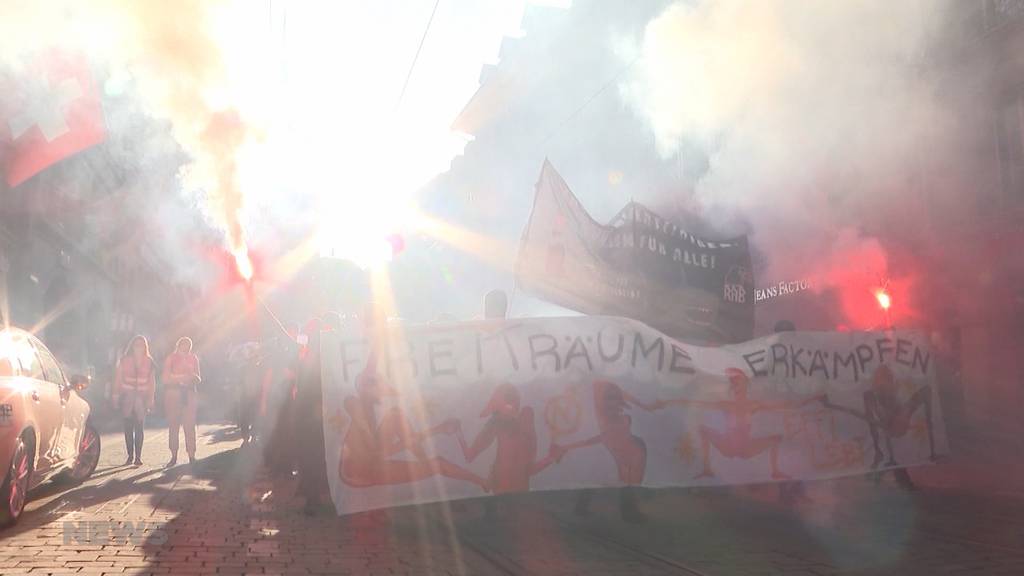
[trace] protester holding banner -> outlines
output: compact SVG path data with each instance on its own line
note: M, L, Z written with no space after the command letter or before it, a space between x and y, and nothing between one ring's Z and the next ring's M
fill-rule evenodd
M809 500L806 494L806 484L797 480L793 481L784 482L779 485L779 497L781 502L785 504L792 504L799 500ZM794 323L788 320L780 320L774 325L774 333L791 332L795 332L796 328Z
M918 388L905 401L901 399L896 380L889 366L881 365L872 374L870 389L864 393L862 410L845 406L826 400L825 404L829 409L852 416L867 424L873 441L874 453L873 469L877 469L885 458L885 450L880 443L880 437L884 437L888 455L887 466L897 466L893 445L893 439L904 438L911 430L911 422L917 412L923 412L925 429L927 435L931 461L936 459L932 407L933 388L927 384ZM917 488L904 468L893 468L893 475L898 484L911 492ZM876 479L880 479L881 475L876 475Z
M497 321L506 319L508 311L508 298L504 291L495 289L489 292L485 295L484 306L484 316L485 320ZM497 499L489 498L484 501L484 513L485 519L492 521L496 519L498 515L497 508Z
M619 489L620 516L627 522L636 523L643 522L647 519L637 506L634 486L642 485L647 459L647 446L643 439L633 434L631 425L632 419L624 412L631 406L637 406L649 411L656 409L657 405L644 403L626 393L617 384L607 381L595 381L593 385L594 413L598 423L599 434L589 439L566 446L565 450L574 450L601 443L615 461L620 481L624 486ZM589 515L593 491L585 490L578 494L574 513L581 516Z
M470 484L485 492L489 490L488 482L480 476L446 458L430 454L427 449L428 440L441 436L455 437L459 428L458 419L449 418L425 429L418 428L400 405L384 405L406 400L420 404L415 414L424 413L421 399L406 387L396 386L386 368L392 347L386 317L375 304L369 304L363 316L363 342L367 355L354 381L354 386L338 399L348 416L348 425L340 436L340 445L329 451L330 456L337 455L337 479L354 490L391 487L411 484L430 478L441 477ZM325 358L332 366L336 357L332 354ZM402 454L409 454L413 459L406 459ZM335 333L326 333L330 339ZM330 346L331 351L341 348Z
M488 477L489 491L496 496L484 500L485 519L492 521L497 518L498 502L497 496L529 491L530 478L557 462L567 452L564 448L552 443L546 456L537 460L537 431L533 408L522 406L520 393L514 385L502 382L496 387L479 416L487 421L471 442L467 442L460 423L455 433L466 461L471 463L492 446L496 446L495 456ZM485 296L484 309L484 321L501 322L507 318L508 300L506 293L501 290L493 290Z
M487 419L483 428L470 444L465 440L460 426L456 432L465 460L470 463L491 446L496 445L495 457L488 478L488 489L494 494L507 494L529 491L530 478L553 464L565 454L566 450L553 443L546 458L537 460L537 437L534 413L531 407L522 407L518 390L512 384L504 383L497 387L480 416ZM488 500L488 514L493 516L493 498Z
M828 333L780 332L769 337L728 346L703 347L675 340L643 324L625 318L584 316L568 318L518 319L514 322L486 321L387 329L382 319L321 334L324 402L331 415L331 425L324 430L331 493L339 513L520 491L683 486L721 486L775 481L820 479L870 473L875 460L872 426L883 456L878 465L891 470L924 463L947 448L939 404L931 401L936 364L927 338L917 332ZM642 521L632 490L622 490L621 512L626 520ZM583 493L579 509L586 513L590 493Z
M508 309L508 295L502 290L497 289L489 292L485 295L484 306L484 318L487 320L503 320L507 319Z

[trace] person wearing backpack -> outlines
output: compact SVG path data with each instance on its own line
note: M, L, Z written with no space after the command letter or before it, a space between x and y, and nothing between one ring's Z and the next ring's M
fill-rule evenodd
M117 365L112 400L124 421L124 432L127 456L126 465L142 466L141 458L144 436L144 425L145 415L153 409L155 398L155 363L150 354L148 342L144 336L138 335L133 337Z
M165 361L162 374L162 381L165 387L165 410L169 431L169 448L172 456L166 467L176 466L179 444L179 429L184 428L186 449L190 464L195 463L196 441L196 418L198 389L201 379L198 357L192 352L193 343L189 337L182 337L177 341L174 352Z

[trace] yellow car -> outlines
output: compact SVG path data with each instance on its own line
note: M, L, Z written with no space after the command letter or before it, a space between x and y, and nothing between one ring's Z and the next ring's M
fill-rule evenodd
M69 381L52 353L36 338L29 333L18 329L0 329L0 471L2 478L0 489L0 526L16 523L25 506L28 491L45 480L59 476L75 482L84 481L94 472L100 456L100 437L95 428L89 424L90 406L80 395L89 381L83 377L74 377Z

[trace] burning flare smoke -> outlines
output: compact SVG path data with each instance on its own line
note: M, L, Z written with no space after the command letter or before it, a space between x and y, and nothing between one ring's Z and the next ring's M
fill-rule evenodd
M150 113L170 121L175 138L184 148L192 160L182 175L185 185L202 191L207 201L203 211L225 234L229 249L238 261L241 275L251 276L243 217L245 198L241 185L241 152L253 139L253 131L235 100L245 88L233 84L225 64L222 40L232 36L218 33L246 23L232 20L243 4L222 1L180 0L172 3L113 0L24 2L7 0L0 2L3 21L0 25L0 54L17 59L53 47L86 54L97 68L109 70L111 78L130 74ZM3 64L17 65L17 60Z
M838 289L847 318L866 301L878 312L873 293L879 278L910 273L905 269L892 271L892 239L910 231L912 220L895 221L897 214L922 213L913 171L921 159L923 142L936 151L952 134L952 112L937 100L934 88L920 70L921 59L943 13L944 0L815 2L797 7L783 0L702 0L674 4L649 23L631 52L639 58L621 88L623 96L650 125L662 155L672 157L684 144L696 142L709 152L709 167L696 186L696 201L709 215L738 213L752 226L752 241L767 252L768 266L759 279L766 284L797 278L813 277L819 287ZM856 290L857 307L846 302Z

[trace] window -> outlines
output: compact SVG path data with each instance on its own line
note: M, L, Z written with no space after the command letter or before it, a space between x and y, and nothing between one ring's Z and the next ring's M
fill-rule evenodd
M22 375L34 378L43 379L42 369L31 343L23 334L5 331L0 333L0 375Z
M37 348L38 356L41 361L44 374L46 380L63 387L66 383L63 373L57 361L45 347L37 344Z

